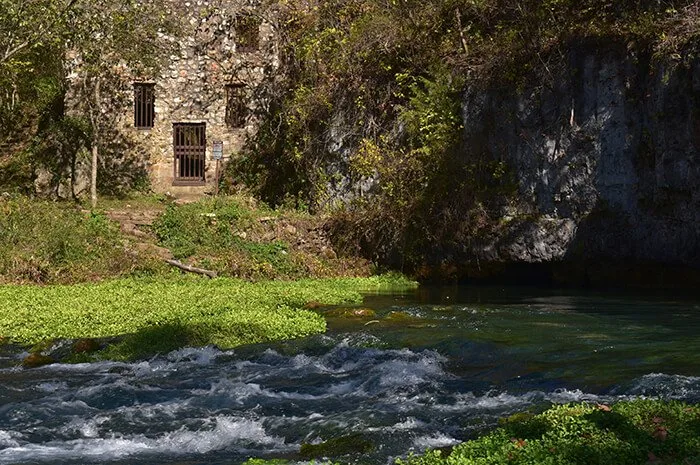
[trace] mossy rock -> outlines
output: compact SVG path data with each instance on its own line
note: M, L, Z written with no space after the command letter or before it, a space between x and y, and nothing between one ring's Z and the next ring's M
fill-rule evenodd
M412 321L416 320L416 318L405 312L399 311L392 311L387 315L386 319L392 321L398 321L405 322Z
M33 345L29 350L32 353L39 353L44 352L51 351L56 343L55 339L45 339Z
M307 460L338 457L350 454L357 454L368 453L374 448L374 444L359 433L350 435L333 438L319 444L311 444L305 443L301 445L300 457Z
M56 363L56 360L52 357L36 352L28 355L22 362L22 366L26 368L35 368Z
M401 311L392 311L382 320L386 323L405 326L426 327L427 323L425 319L419 318L412 315L408 313Z
M339 318L372 318L376 317L376 313L374 310L367 308L345 308L341 307L327 312L324 314L326 317Z

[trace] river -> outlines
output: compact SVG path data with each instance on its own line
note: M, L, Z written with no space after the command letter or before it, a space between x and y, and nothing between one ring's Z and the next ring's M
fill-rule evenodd
M408 452L453 445L491 429L501 417L525 410L542 410L553 403L584 401L606 403L643 396L700 402L700 298L668 295L646 295L492 287L424 287L415 291L369 295L362 306L376 311L375 317L360 319L329 318L329 332L303 340L221 351L213 347L186 349L138 363L105 363L49 366L28 371L17 367L25 353L14 347L0 348L0 464L238 464L250 457L299 459L300 445L358 433L372 450L341 458L343 462L385 464Z

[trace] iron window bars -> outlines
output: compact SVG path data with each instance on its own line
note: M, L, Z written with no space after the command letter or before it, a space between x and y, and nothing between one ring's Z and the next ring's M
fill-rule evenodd
M206 123L177 123L173 125L174 151L174 185L179 185L200 186L205 184L206 158Z
M134 124L137 129L148 129L153 128L154 124L155 108L155 84L147 83L134 83Z
M241 84L228 84L226 87L226 107L225 122L227 127L232 128L240 128L245 126L246 121L248 114L248 110L246 98L246 87Z

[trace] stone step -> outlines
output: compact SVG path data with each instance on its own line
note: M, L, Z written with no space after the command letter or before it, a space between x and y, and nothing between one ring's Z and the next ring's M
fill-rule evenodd
M114 221L121 223L125 223L126 222L138 225L151 225L162 212L131 212L111 211L106 212L107 217Z

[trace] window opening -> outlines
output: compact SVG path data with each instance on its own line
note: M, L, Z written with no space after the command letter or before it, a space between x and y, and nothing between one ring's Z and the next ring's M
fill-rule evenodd
M206 135L206 124L202 123L175 123L174 128L174 185L203 185L205 181Z
M241 52L249 52L256 51L259 47L259 28L261 24L261 20L257 17L250 14L238 16L235 20L234 30L235 32L237 50Z
M228 128L240 128L245 126L246 121L248 114L248 110L246 98L246 87L241 84L230 84L226 86L226 110L225 121Z
M155 84L143 83L134 83L134 124L136 128L143 129L148 129L153 128L154 124L155 106Z

